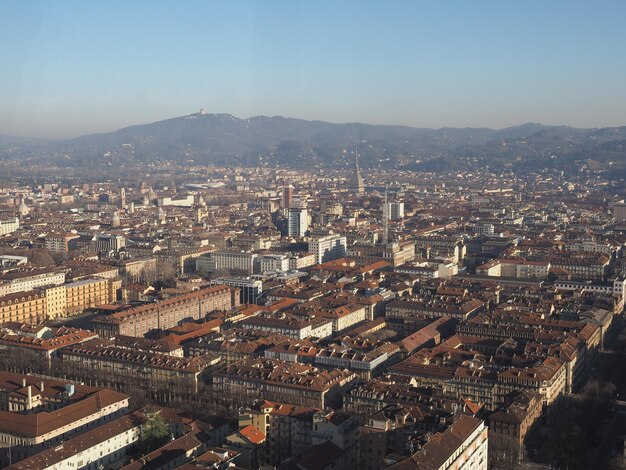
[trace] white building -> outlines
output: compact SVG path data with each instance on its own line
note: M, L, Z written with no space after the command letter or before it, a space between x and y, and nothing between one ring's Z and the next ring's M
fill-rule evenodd
M15 217L5 220L0 220L0 235L4 235L12 233L19 230L20 226L19 217Z
M206 273L213 272L217 270L226 270L230 272L245 274L254 274L258 255L255 253L231 251L218 251L220 252L209 253L196 259L196 271L200 273Z
M269 314L251 317L241 322L240 326L244 328L271 332L284 335L294 339L319 338L323 338L330 337L333 333L333 324L330 319L318 317L312 317L308 319L303 318L299 319L279 313L280 314Z
M288 237L294 237L299 238L303 237L308 229L309 224L308 217L308 212L306 208L300 207L293 207L289 209L288 222Z
M477 274L481 275L514 278L518 279L531 278L544 279L548 276L551 266L550 262L544 261L532 261L521 259L506 259L495 259L476 268Z
M31 291L37 288L50 286L61 285L65 283L65 273L53 271L37 271L39 272L11 273L5 274L0 280L0 296L20 292L26 292Z
M192 207L194 204L194 195L188 195L186 196L177 198L167 197L157 198L157 205L160 207L166 206L185 207Z
M213 284L218 285L226 285L232 287L238 288L240 293L240 304L255 304L263 291L262 281L248 278L220 278L212 281Z
M317 263L322 263L341 258L346 256L347 246L347 242L346 237L338 235L327 235L329 236L319 237L308 242L308 251L315 255Z
M387 212L389 220L400 220L404 218L404 202L389 202L388 205Z
M289 257L284 254L265 254L260 257L260 273L272 272L289 271Z
M603 284L580 281L563 280L559 280L554 283L554 287L559 290L580 290L607 295L611 295L623 299L626 292L626 278L615 278L612 283Z
M488 223L476 223L472 226L472 230L474 233L481 234L487 234L491 235L495 233L495 228L494 224Z
M418 276L422 279L432 279L436 278L449 279L458 273L458 266L454 263L446 262L448 263L432 262L419 262L417 263L408 263L394 268L394 271L400 273L413 274Z
M126 241L125 237L118 235L113 235L97 234L94 243L96 252L101 253L107 253L112 251L117 253L120 249L125 247Z

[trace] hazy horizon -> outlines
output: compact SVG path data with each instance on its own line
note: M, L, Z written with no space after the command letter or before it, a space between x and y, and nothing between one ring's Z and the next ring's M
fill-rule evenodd
M206 114L223 115L230 115L242 120L251 119L259 117L280 117L290 119L326 122L332 124L359 124L372 125L395 126L402 126L414 128L437 130L448 128L460 129L464 128L502 130L530 124L561 127L560 126L582 129L605 128L613 128L626 127L626 124L611 126L570 126L566 124L548 124L540 122L522 122L503 127L477 126L443 126L439 127L425 126L413 126L405 124L390 123L382 122L378 123L359 121L355 120L351 121L333 121L322 119L310 119L279 114L275 115L266 115L238 116L231 113L218 111L210 112L201 107ZM90 135L105 134L118 131L130 127L148 125L158 122L179 118L195 114L198 110L175 116L170 116L160 119L133 123L120 127L84 133L79 135L61 136L56 137L32 135L9 134L0 132L0 136L4 136L27 139L56 140L67 140Z
M510 3L491 1L476 3L456 1L422 4L415 2L302 2L244 1L228 3L186 2L182 4L154 1L91 3L77 2L7 1L0 23L0 40L13 46L3 53L4 74L0 78L0 134L60 139L105 132L189 114L202 107L209 113L226 113L243 118L261 115L336 122L356 122L428 128L455 127L484 127L500 129L530 122L588 128L626 126L626 63L620 59L626 34L620 20L626 15L626 3L614 1L576 4L567 1Z

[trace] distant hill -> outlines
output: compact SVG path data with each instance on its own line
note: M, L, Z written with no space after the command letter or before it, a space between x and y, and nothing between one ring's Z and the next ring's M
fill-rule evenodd
M58 142L12 140L0 136L0 159L33 162L44 162L64 166L134 165L150 161L173 161L192 164L275 166L298 168L325 167L343 168L354 161L354 149L357 145L362 167L402 167L427 170L463 169L487 164L494 167L516 167L557 166L570 167L570 162L590 160L600 167L626 169L626 127L594 129L580 129L563 126L547 126L531 123L500 130L481 128L453 128L431 129L354 123L342 124L287 118L281 116L240 119L228 114L196 114L128 127L111 133L90 135Z

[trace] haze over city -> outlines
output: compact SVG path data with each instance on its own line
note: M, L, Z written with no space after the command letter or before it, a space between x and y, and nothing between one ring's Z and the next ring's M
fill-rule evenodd
M524 1L144 1L6 1L0 10L0 246L0 469L17 470L626 470L626 106L626 2Z
M581 127L617 126L626 124L626 62L621 59L626 38L623 22L626 4L619 1L585 2L552 1L508 2L489 1L413 2L308 2L250 1L228 2L190 2L138 1L88 2L4 1L0 25L3 73L0 79L0 134L54 138L66 138L184 115L201 107L211 113L228 113L241 117L273 115L338 122L359 122L427 127L483 127L500 128L530 122Z

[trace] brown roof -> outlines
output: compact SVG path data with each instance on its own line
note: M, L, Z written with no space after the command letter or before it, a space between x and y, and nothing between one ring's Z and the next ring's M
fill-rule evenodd
M265 434L252 425L248 425L237 432L251 443L256 444L260 444L265 441L266 437Z

